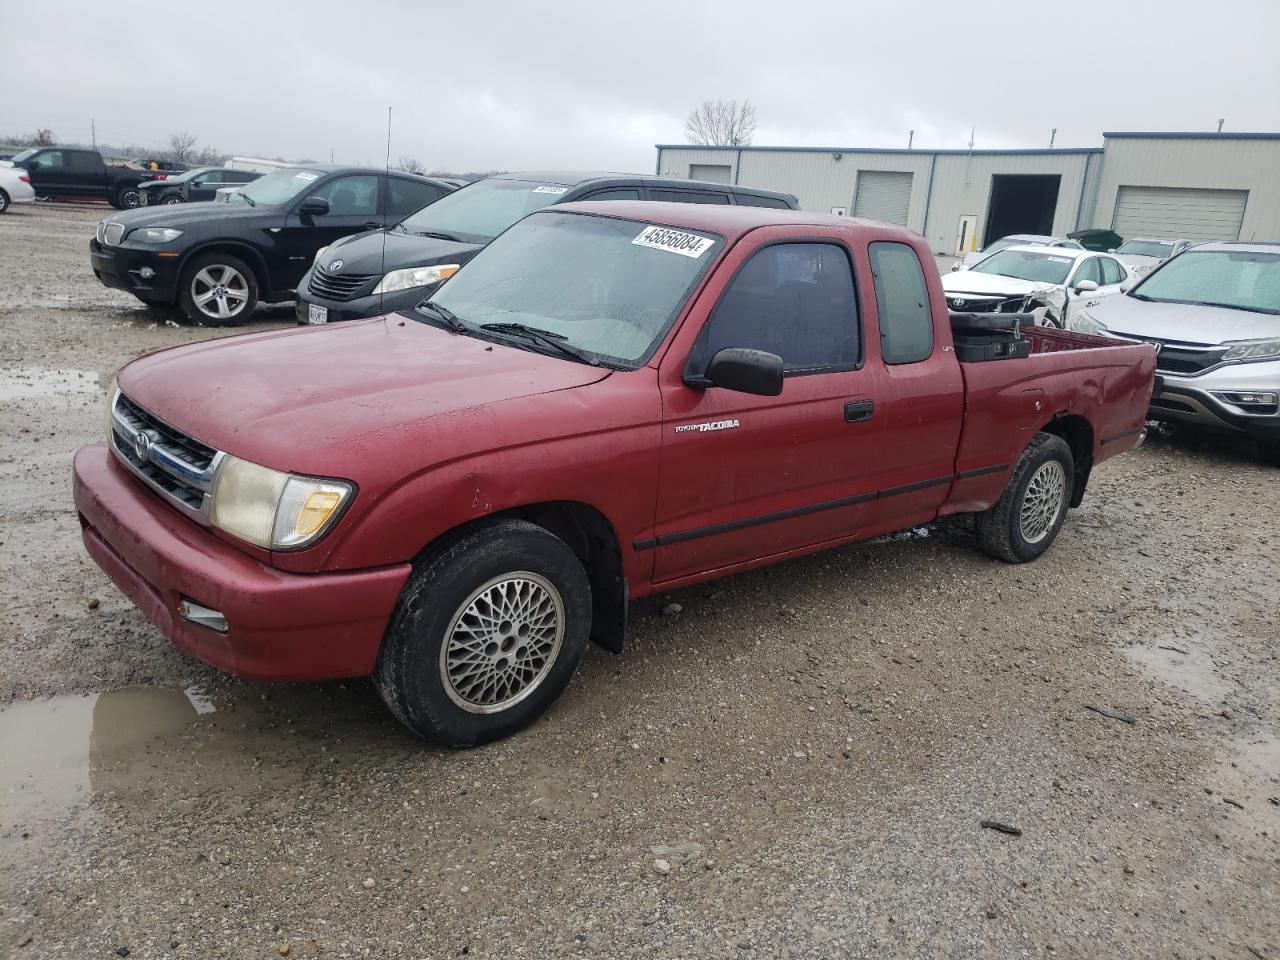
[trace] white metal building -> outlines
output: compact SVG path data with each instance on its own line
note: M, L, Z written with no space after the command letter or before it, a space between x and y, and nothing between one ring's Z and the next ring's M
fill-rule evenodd
M959 254L1011 233L1063 234L1086 227L1111 228L1124 237L1159 236L1210 239L1280 240L1280 133L1147 133L1107 132L1102 148L1015 150L901 150L857 148L657 146L658 174L741 184L796 194L803 209L867 217L904 225L923 234L937 253Z

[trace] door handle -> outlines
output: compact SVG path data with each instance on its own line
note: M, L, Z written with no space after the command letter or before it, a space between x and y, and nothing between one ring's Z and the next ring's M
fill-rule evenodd
M855 422L869 420L873 415L874 404L872 400L862 400L860 401L849 401L845 403L844 410L844 414L846 422Z

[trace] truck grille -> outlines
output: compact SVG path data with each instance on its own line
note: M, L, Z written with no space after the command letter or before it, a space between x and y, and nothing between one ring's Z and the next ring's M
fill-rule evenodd
M1159 348L1156 363L1158 373L1186 376L1195 376L1214 368L1220 364L1227 348L1220 346L1212 346L1138 336L1111 330L1110 335L1117 338L1154 344Z
M313 270L308 286L309 292L321 297L337 301L346 301L352 299L361 288L377 278L377 275L337 275L326 272L317 264Z
M113 402L111 416L112 448L131 470L181 510L201 522L207 523L208 504L214 476L222 454L156 418L118 391Z
M121 241L124 233L124 226L121 224L104 220L99 222L97 230L97 239L100 244L112 246L118 245Z

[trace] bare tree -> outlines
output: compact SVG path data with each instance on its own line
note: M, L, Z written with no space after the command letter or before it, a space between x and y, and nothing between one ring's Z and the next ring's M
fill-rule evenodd
M37 147L45 147L57 145L57 138L53 131L47 128L40 128L34 133L30 139L30 145Z
M192 158L198 139L194 134L184 131L183 132L171 134L168 139L170 159L177 162L186 163Z
M219 166L223 163L225 156L222 152L212 147L201 147L198 149L194 149L189 156L188 162L196 166Z
M402 155L399 158L395 168L408 173L421 175L426 173L425 167L414 158Z
M707 145L726 145L735 146L751 144L755 126L755 108L748 100L740 101L705 100L698 109L690 112L685 125L686 136L689 142Z

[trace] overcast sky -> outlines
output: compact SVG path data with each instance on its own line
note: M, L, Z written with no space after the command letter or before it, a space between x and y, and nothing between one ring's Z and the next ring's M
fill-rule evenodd
M1069 2L954 0L944 3L766 0L656 4L608 2L386 2L382 0L128 3L3 0L0 25L0 136L48 126L65 142L88 141L93 118L99 142L163 144L171 132L185 129L219 150L245 154L382 163L387 106L393 107L392 159L411 155L430 169L654 169L654 143L681 142L686 113L705 98L748 98L757 108L756 144L903 147L912 127L917 148L963 148L976 125L976 147L1045 147L1055 126L1058 146L1099 146L1103 130L1213 130L1220 116L1230 131L1280 131L1280 0L1073 0Z

